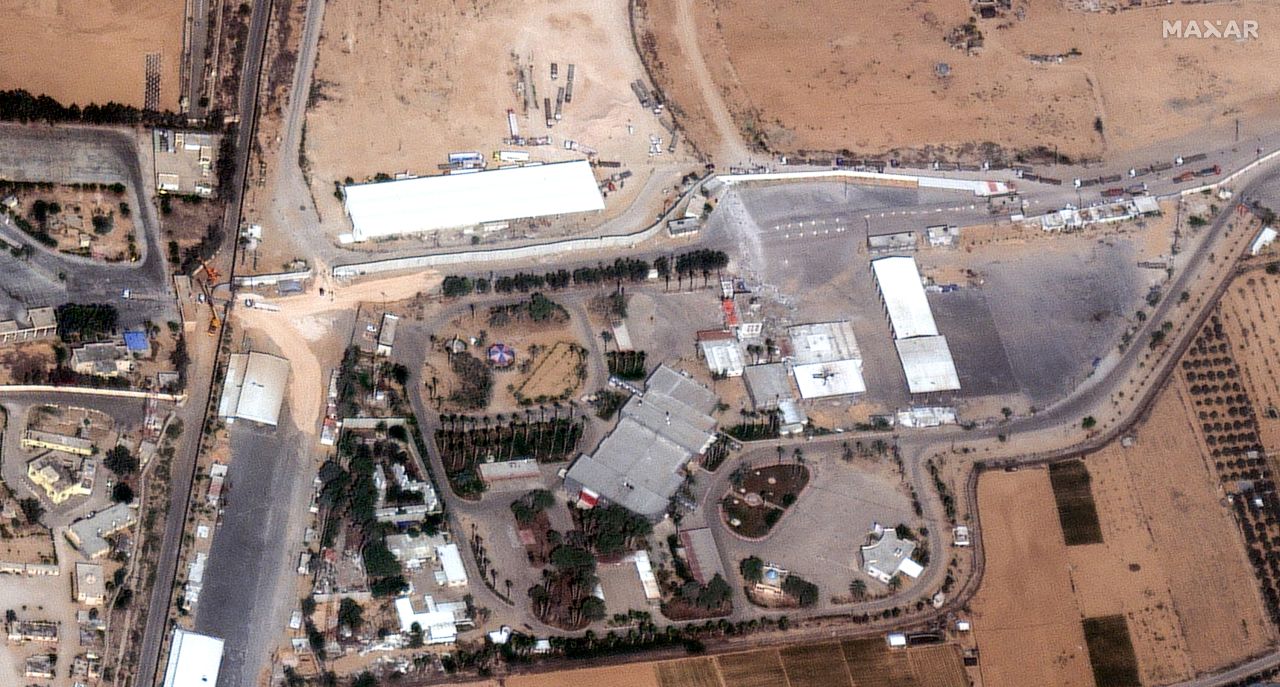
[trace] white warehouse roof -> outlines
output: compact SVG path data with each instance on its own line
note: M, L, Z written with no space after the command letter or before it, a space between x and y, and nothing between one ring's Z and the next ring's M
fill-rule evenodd
M223 640L213 637L175 628L173 634L163 687L211 687L216 684L223 653Z
M940 336L925 336L895 341L910 393L915 394L956 390L961 388L954 362L945 337Z
M231 354L219 407L219 416L227 418L244 419L272 426L277 426L291 364L286 359L258 352L251 352L246 354Z
M346 210L353 224L352 239L358 241L524 218L603 210L604 203L593 172L587 160L515 167L471 173L430 176L404 180L346 186L344 190Z
M900 339L922 336L936 336L938 333L914 258L894 256L873 260L871 264L892 325L894 337Z

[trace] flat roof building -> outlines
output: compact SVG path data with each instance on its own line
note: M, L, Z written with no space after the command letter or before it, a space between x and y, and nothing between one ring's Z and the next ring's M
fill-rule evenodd
M118 503L90 517L76 521L66 531L66 538L88 558L93 559L104 555L110 551L110 545L105 538L132 526L136 521L136 513L128 504Z
M744 380L747 392L755 410L772 409L777 407L780 402L794 397L787 369L783 362L749 366L744 369Z
M730 330L712 330L698 333L698 342L701 353L708 367L712 374L727 377L734 377L741 376L744 371L744 361L742 349L735 335Z
M456 542L437 547L436 553L443 573L444 586L459 587L468 585L468 578Z
M352 222L351 241L362 241L505 221L604 210L604 202L590 164L586 160L514 167L470 173L423 177L396 181L344 186L346 211Z
M946 338L939 335L896 340L895 344L907 381L910 393L917 394L957 390L961 388L956 368Z
M910 577L917 578L924 568L910 558L916 546L914 541L899 538L894 530L889 529L882 532L877 540L861 547L864 573L886 584L900 572Z
M106 591L103 575L103 568L100 564L77 562L75 566L74 585L74 597L77 602L90 606L99 606L104 602Z
M277 426L290 369L289 360L259 352L231 354L219 406L219 416L228 420L243 419L271 426Z
M163 687L213 687L217 683L223 652L224 640L210 636L175 628L173 633Z
M643 394L632 397L621 409L619 423L591 455L582 455L573 463L565 478L566 489L579 494L581 501L590 505L600 499L620 505L642 516L657 520L664 514L671 499L684 481L684 468L690 459L705 452L714 443L716 420L712 415L718 400L711 391L663 364L650 375Z
M788 329L788 337L791 345L793 365L792 370L801 399L809 399L852 395L866 392L866 387L862 372L862 356L849 321L836 321L793 326Z
M718 574L728 581L721 558L713 536L709 528L703 527L679 531L679 539L684 550L684 555L692 576L700 584L705 585Z

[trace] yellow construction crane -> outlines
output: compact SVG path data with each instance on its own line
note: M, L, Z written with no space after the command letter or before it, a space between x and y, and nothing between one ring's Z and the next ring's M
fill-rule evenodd
M216 312L216 308L208 283L202 280L200 284L210 311L210 323L207 332L210 336L216 335L221 325L221 319Z

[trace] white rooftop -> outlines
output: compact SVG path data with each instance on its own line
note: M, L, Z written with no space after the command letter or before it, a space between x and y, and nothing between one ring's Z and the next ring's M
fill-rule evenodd
M861 353L849 321L829 322L798 325L788 328L788 335L791 342L795 364L801 365L850 359L861 359Z
M721 374L727 377L733 377L742 376L744 369L744 361L742 351L737 339L726 339L722 340L709 340L700 342L700 346L708 367L713 374Z
M290 370L290 364L286 359L258 352L231 355L219 405L219 416L224 417L248 420L272 426L277 425Z
M867 391L862 374L860 360L849 359L825 363L816 363L804 365L795 365L792 370L802 399L809 399L857 394Z
M910 393L914 394L958 390L960 385L955 365L945 337L940 336L923 336L895 341Z
M358 241L525 218L603 210L604 204L593 171L586 160L508 168L472 173L422 177L413 179L346 186L344 190L346 210L353 223L352 239Z
M456 543L451 543L437 548L437 555L441 564L447 582L450 586L467 584L468 578Z
M167 666L165 672L164 687L211 687L217 683L223 652L224 640L176 628L173 633Z
M412 632L415 623L419 626L424 642L428 644L450 643L456 640L457 631L455 614L450 610L441 610L427 597L427 609L423 611L415 611L410 597L406 596L395 599L394 604L401 631L407 633Z
M873 260L871 264L892 325L894 337L901 339L919 336L936 336L938 332L914 258L894 256Z

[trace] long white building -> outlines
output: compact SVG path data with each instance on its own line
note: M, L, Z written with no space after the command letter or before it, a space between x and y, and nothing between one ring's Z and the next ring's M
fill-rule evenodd
M939 333L931 311L921 277L914 258L895 256L873 260L871 264L889 319L897 350L910 394L920 394L960 390L960 381L946 338Z
M938 336L938 332L914 258L895 256L873 260L871 264L893 329L895 339L903 339L918 336Z
M604 210L604 202L590 164L584 160L506 168L494 170L422 177L396 181L351 185L344 187L345 207L353 227L350 239L356 242L520 219Z

